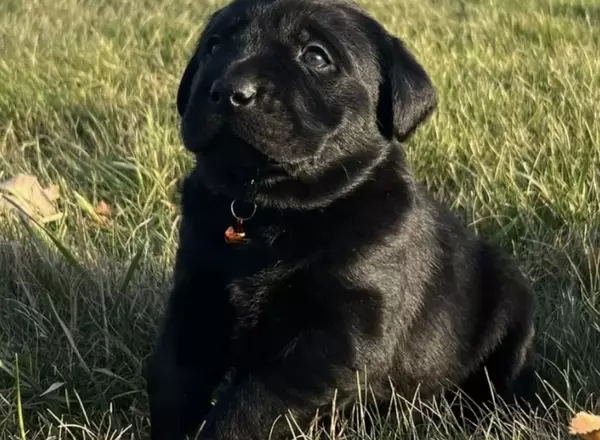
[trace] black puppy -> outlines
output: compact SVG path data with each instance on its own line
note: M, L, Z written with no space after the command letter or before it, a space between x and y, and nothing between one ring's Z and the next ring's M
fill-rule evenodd
M531 377L533 357L533 297L522 275L506 255L471 234L417 185L407 168L400 145L436 106L436 93L426 73L401 42L355 6L338 0L238 0L213 15L182 78L177 99L185 145L198 159L183 188L183 216L173 289L157 346L147 368L152 440L179 440L205 421L201 439L280 439L287 423L273 425L278 417L290 413L302 424L329 408L336 392L338 405L351 404L357 396L357 372L366 371L375 397L385 403L393 389L409 397L418 389L425 400L456 385L478 403L489 398L489 382L505 398L512 398ZM213 392L230 370L235 374L214 407L210 404Z

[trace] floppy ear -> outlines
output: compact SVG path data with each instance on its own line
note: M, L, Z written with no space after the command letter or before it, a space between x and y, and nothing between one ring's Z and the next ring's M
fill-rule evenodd
M180 81L176 99L178 112L181 118L184 115L189 101L195 75L199 66L196 54L195 52L185 68Z
M181 118L184 114L188 105L194 82L195 75L199 67L198 52L199 48L201 47L204 36L210 28L216 17L220 14L221 10L218 10L209 17L208 22L204 31L200 37L196 45L192 56L184 70L182 75L177 93L177 97L176 100L178 112Z
M436 91L428 76L422 67L399 39L384 32L382 44L382 66L383 82L380 88L379 119L386 136L395 136L398 141L405 141L414 131L433 111L437 104Z

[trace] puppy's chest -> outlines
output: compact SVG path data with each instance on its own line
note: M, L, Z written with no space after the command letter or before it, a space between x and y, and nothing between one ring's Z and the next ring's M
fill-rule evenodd
M234 277L226 288L229 301L235 311L235 317L232 338L238 351L244 352L251 346L254 351L258 345L265 349L272 345L282 345L272 340L277 333L276 339L283 336L282 329L288 328L294 314L290 307L295 301L292 289L292 277L290 269L283 263L274 263L249 275Z
M243 318L251 315L256 316L260 311L262 305L268 301L273 291L283 283L290 274L289 265L268 249L261 246L250 246L246 248L241 247L232 247L226 251L221 260L221 268L226 278L226 290L231 304L235 307L238 317Z
M198 230L203 242L209 245L204 246L203 257L204 261L209 260L211 265L223 276L224 288L229 301L235 310L236 324L240 330L257 327L259 323L266 324L266 320L272 321L285 318L283 308L287 309L290 297L299 295L291 295L291 287L295 292L299 286L292 279L306 260L305 253L291 242L292 234L286 233L285 228L273 222L261 221L258 213L256 219L244 225L244 229L247 235L248 243L228 243L215 239L218 232L224 230L227 222L221 220ZM271 313L277 307L277 313ZM288 298L282 302L282 297Z

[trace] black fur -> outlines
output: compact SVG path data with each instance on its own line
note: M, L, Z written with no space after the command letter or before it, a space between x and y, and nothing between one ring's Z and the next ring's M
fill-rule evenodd
M212 16L183 75L177 97L184 144L198 159L183 188L183 215L173 289L157 345L147 367L152 440L179 440L205 422L202 439L278 439L285 435L286 422L272 426L278 417L291 412L301 424L328 409L337 389L337 405L351 404L357 397L357 372L367 371L369 384L380 403L390 399L392 388L409 397L418 389L425 400L457 385L479 404L489 399L488 379L503 397L511 398L530 383L533 359L533 298L526 282L508 256L471 234L416 183L407 168L400 145L436 107L436 93L427 75L403 44L355 6L338 0L237 0ZM226 245L223 232L232 224L231 201L243 217L257 204L256 215L245 223L249 244ZM235 373L214 407L210 403L215 389L229 372Z

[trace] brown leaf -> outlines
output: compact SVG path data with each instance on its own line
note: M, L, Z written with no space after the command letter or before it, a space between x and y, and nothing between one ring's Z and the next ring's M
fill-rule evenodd
M103 200L101 200L95 208L95 210L94 210L97 215L105 217L109 217L112 213L112 208Z
M59 192L58 187L54 185L46 189L42 188L36 177L29 175L19 174L10 179L0 183L0 213L5 212L15 212L19 214L31 217L43 223L56 220L62 215L56 210L53 202L59 198Z
M571 420L569 433L573 435L577 435L586 440L600 440L600 416L599 416L585 412L580 412Z
M44 189L44 192L47 198L51 201L55 201L59 199L60 197L60 189L58 185L51 185Z

